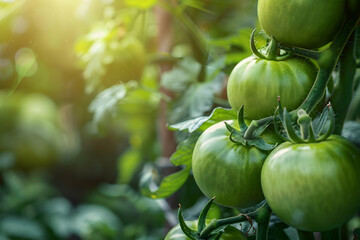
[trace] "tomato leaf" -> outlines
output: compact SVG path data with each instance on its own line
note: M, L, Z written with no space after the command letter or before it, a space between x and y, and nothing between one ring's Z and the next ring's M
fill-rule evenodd
M171 71L165 72L162 76L161 81L161 85L166 88L172 91L177 92L183 92L188 88L190 84L196 82L197 80L198 75L200 71L201 67L200 63L199 63L193 59L188 57L185 57L176 64Z
M137 86L130 84L118 84L120 85L115 85L99 93L94 99L89 106L89 111L94 114L93 121L97 126L106 119L112 118L116 115L119 102L123 100L127 95L129 90Z
M233 120L237 118L237 115L235 111L231 109L225 109L220 107L216 107L209 116L203 116L193 119L182 122L168 126L169 129L173 130L184 131L188 131L189 133L196 132L194 131L202 132L214 124L225 120Z
M97 131L103 131L108 129L112 122L116 121L119 123L124 124L126 129L131 132L138 132L143 130L141 129L147 129L152 117L155 113L161 98L160 94L142 87L135 81L131 81L123 84L118 84L104 90L96 96L89 106L89 112L93 113L92 125L93 123Z
M197 140L201 134L198 133L193 133L186 140L179 144L174 154L171 156L170 161L176 166L183 166L183 169L162 179L162 180L159 186L157 186L156 181L156 172L152 169L144 174L140 180L139 186L142 194L146 196L154 199L163 198L167 197L171 195L181 187L186 181L191 171L191 163L193 150Z
M121 154L121 155L118 159L118 173L119 177L118 178L118 182L122 184L130 182L136 171L140 166L142 162L141 150L131 147L127 149L125 153Z
M206 82L198 82L191 84L180 98L176 102L172 111L171 112L169 122L174 122L191 118L195 118L200 116L211 109L213 106L214 96L221 88L223 84L224 74L220 73L213 80Z
M212 109L215 96L218 93L223 89L225 74L221 71L225 63L225 59L221 58L208 64L205 71L206 76L204 81L199 81L199 77L201 69L201 64L191 58L184 58L178 62L172 70L163 74L161 81L162 86L176 93L178 95L171 104L171 110L169 114L168 122L173 123L182 121L198 117L202 115L206 112Z

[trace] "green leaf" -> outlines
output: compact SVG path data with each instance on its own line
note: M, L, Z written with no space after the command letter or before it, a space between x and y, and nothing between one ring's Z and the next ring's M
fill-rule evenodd
M147 105L155 105L157 106L160 99L160 95L156 93L151 92L141 88L136 81L131 81L124 84L118 84L106 89L99 93L89 105L89 112L93 113L93 119L92 121L98 130L108 127L111 122L116 119L122 118L123 121L129 120L131 113L138 114L138 111L146 113L146 111L152 108L149 106L145 107L141 105L144 101ZM142 118L141 121L146 122ZM132 123L128 121L130 125Z
M121 228L121 223L115 213L114 213L104 206L92 204L84 204L78 206L73 212L71 219L71 223L72 231L73 232L85 239L90 236L96 232L98 232L99 228L105 229L106 232L111 231L114 235L118 234L118 233Z
M223 86L226 75L221 71L225 63L225 59L221 58L208 64L206 67L205 81L201 82L198 81L198 77L202 66L196 61L191 58L184 58L176 64L176 66L170 71L164 74L161 80L162 86L174 92L178 93L178 98L174 101L168 122L172 123L194 118L198 117L202 115L213 107L214 98L215 94L219 93L223 87Z
M157 2L157 0L125 0L125 2L129 7L133 7L143 9L147 9L153 7Z
M180 123L174 124L169 126L169 129L174 130L182 131L186 130L190 133L197 131L202 132L212 125L225 120L232 120L237 118L237 115L235 111L231 109L225 109L220 107L216 107L209 116L204 116L189 120Z
M193 83L197 82L197 78L200 71L201 67L200 63L199 63L193 59L188 57L186 57L178 62L172 70L164 73L162 76L161 81L161 85L166 88L172 91L176 92L180 92L180 93L185 91L191 83Z
M111 117L115 115L117 111L117 109L119 102L125 98L128 92L129 88L131 88L134 86L130 86L123 84L118 84L120 85L115 85L99 93L94 99L89 106L89 111L93 113L94 114L93 121L97 124L99 123L105 118Z
M40 240L45 239L45 235L43 227L37 222L33 220L21 217L15 216L9 216L9 215L0 220L0 232L6 234L6 236L14 238L19 238L32 240L32 239L36 240Z
M174 154L171 156L170 161L176 166L183 166L183 169L162 179L162 180L159 186L157 186L156 181L157 175L156 170L152 169L146 172L142 177L139 184L140 185L141 193L146 196L154 199L163 198L167 197L171 195L181 187L186 181L191 171L191 167L192 155L196 142L200 135L199 133L193 133L186 140L179 144Z
M172 111L171 112L169 122L175 122L186 119L199 117L212 108L215 94L219 92L223 84L224 74L220 73L216 78L209 82L197 83L193 84L189 87L181 98L176 102Z
M119 157L118 162L118 182L122 184L130 182L136 171L140 166L142 162L142 158L141 149L131 148L124 153Z

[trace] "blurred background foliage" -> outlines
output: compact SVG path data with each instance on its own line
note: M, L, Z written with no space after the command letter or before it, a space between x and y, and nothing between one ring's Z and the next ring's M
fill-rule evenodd
M208 0L49 0L0 0L0 239L82 239L86 240L111 239L162 239L168 228L176 223L174 203L182 203L189 218L197 216L205 200L197 188L191 176L183 179L186 183L172 198L153 200L142 195L138 186L141 175L158 170L160 175L173 171L172 165L162 153L169 145L159 137L163 122L160 115L162 103L166 106L166 122L173 124L208 114L217 106L228 107L225 88L227 75L238 61L250 55L249 40L251 29L257 26L256 1ZM172 20L167 29L171 36L161 36L163 22L158 21L159 9L165 10ZM210 213L213 218L232 214L232 210L214 206ZM170 51L163 51L159 45L164 38L169 38ZM175 138L178 143L186 137L178 133ZM161 69L164 65L169 66L166 72Z

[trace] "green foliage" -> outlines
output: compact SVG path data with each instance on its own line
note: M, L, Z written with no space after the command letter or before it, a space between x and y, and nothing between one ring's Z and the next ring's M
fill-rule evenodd
M49 185L45 176L37 174L25 175L12 172L2 172L2 180L4 184L0 186L0 239L39 240L54 240L67 239L71 236L76 236L84 240L96 240L117 239L126 240L137 239L146 233L150 239L160 239L162 234L162 226L164 219L162 210L157 203L140 195L128 186L124 185L103 185L98 188L86 199L76 207L65 198L59 195L54 187Z
M179 189L185 182L190 174L191 168L191 158L194 146L200 134L194 134L183 142L179 144L175 153L171 156L170 161L176 166L183 166L183 169L171 175L165 177L161 182L160 186L154 186L154 182L159 181L158 175L154 169L146 170L141 179L139 185L141 189L142 194L148 197L155 199L160 198L164 198L169 196Z
M89 106L89 111L93 113L93 122L97 128L102 129L102 125L106 127L110 118L110 120L119 116L120 114L118 109L119 104L123 103L129 91L131 91L137 88L137 84L134 82L130 82L125 84L118 84L104 90L97 95Z
M126 82L130 80L139 80L146 63L146 58L144 46L136 36L128 33L127 25L123 23L125 20L120 16L103 22L101 22L95 26L93 30L77 42L75 51L76 50L79 60L80 67L84 69L83 75L86 81L86 92L91 93L98 89L102 89L105 87L109 87L120 82Z
M224 59L222 58L207 65L205 73L206 77L202 83L199 78L201 69L201 65L193 59L184 58L175 65L172 70L163 74L161 81L162 86L176 93L178 96L172 104L172 109L169 115L168 121L171 123L182 121L200 116L212 109L214 102L214 98L217 93L219 93L222 88L225 74L220 71L224 65Z
M228 110L217 107L209 117L200 117L194 120L189 120L183 123L176 124L171 126L172 129L187 130L191 133L188 138L179 144L174 154L171 156L170 161L176 166L183 166L183 169L162 179L159 186L156 185L160 180L156 171L152 168L145 171L140 181L140 186L142 194L155 199L160 198L168 197L180 188L186 182L191 170L192 156L195 145L202 132L204 131L213 124L224 120L235 119L237 114L232 110Z
M16 92L9 96L6 91L0 91L0 125L0 147L3 152L7 152L13 154L15 165L20 168L27 169L46 167L50 166L59 160L61 155L69 153L66 140L67 134L63 131L63 127L60 121L59 114L59 109L51 99L41 94L28 94Z

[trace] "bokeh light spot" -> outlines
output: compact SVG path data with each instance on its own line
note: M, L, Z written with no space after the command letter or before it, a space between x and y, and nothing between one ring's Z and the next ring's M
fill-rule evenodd
M36 57L32 49L28 48L21 48L16 52L15 57L15 68L20 77L28 77L32 76L37 72L38 66L36 59Z

